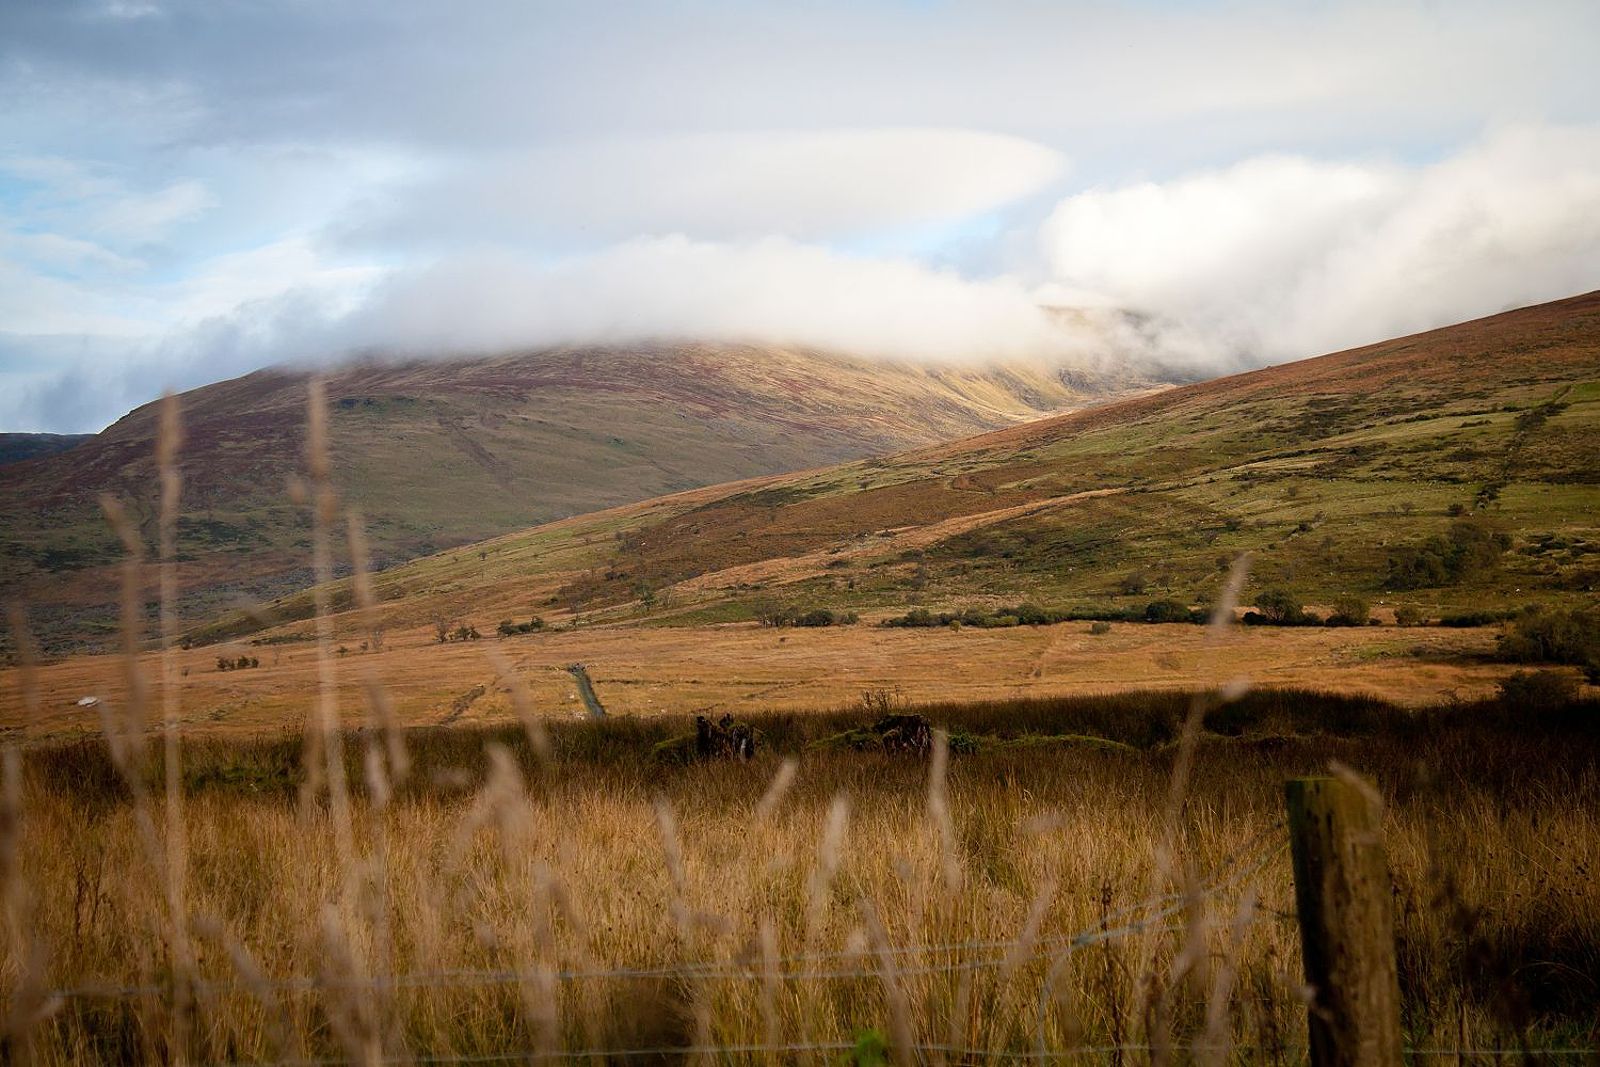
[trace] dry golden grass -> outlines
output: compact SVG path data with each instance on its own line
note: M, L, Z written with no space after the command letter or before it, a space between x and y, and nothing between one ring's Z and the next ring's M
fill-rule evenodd
M622 723L564 725L548 764L509 732L438 731L409 737L410 780L392 796L371 787L395 761L375 733L349 762L376 768L353 808L353 850L347 854L329 808L302 809L287 775L274 777L261 749L226 741L188 754L186 901L196 923L197 1015L181 1043L199 1063L310 1056L496 1055L527 1050L853 1042L862 1029L906 1030L914 1044L974 1049L965 1062L1032 1050L1204 1040L1206 1003L1220 995L1235 1059L1296 1061L1303 1041L1298 946L1281 814L1282 780L1341 759L1376 777L1386 796L1410 1043L1421 1047L1585 1042L1600 964L1600 884L1585 874L1600 863L1600 780L1592 731L1569 737L1554 760L1551 735L1521 741L1463 722L1411 738L1387 720L1351 736L1287 737L1265 721L1239 742L1204 734L1180 824L1175 874L1155 873L1174 750L1029 745L954 757L948 779L949 832L930 796L927 760L802 747L793 786L763 803L782 762L665 766L648 758L652 738ZM174 1041L164 890L138 840L135 805L107 783L91 748L35 751L24 799L22 863L52 986L78 989L34 1035L42 1062L122 1062L170 1055ZM1063 954L1060 938L1141 917L1139 902L1212 870L1246 875L1156 928ZM1002 705L981 712L935 711L961 728L1046 715L1046 710ZM777 745L822 716L766 723ZM146 997L97 995L96 987L150 987ZM643 976L563 977L620 969L663 971ZM372 993L362 982L384 974L405 977ZM1049 711L1067 729L1088 711ZM1414 768L1426 747L1431 786ZM1326 711L1305 697L1307 724ZM1148 1011L1165 1002L1166 1030ZM1088 1052L1062 1061L1106 1062Z
M363 676L381 676L405 724L433 724L450 715L456 699L481 684L489 690L459 717L467 723L510 721L509 697L488 652L504 655L524 674L540 713L559 719L582 713L566 664L586 662L607 707L620 714L745 713L844 706L868 688L899 688L909 700L989 698L1193 687L1203 659L1218 680L1247 676L1256 683L1362 693L1409 705L1489 696L1510 667L1485 660L1495 643L1491 629L1242 629L1210 651L1202 628L1186 625L1117 624L1108 635L1090 635L1088 622L1003 630L917 631L873 627L777 630L742 624L671 628L604 627L441 645L424 628L388 633L382 654L359 653L360 631L352 612L335 641L354 651L338 659L340 701L347 710L360 707ZM310 711L318 668L314 643L272 646L228 645L175 652L184 688L184 731L189 736L261 734L299 726ZM29 741L97 735L100 721L96 708L76 706L83 696L125 701L125 674L115 657L74 657L39 669L41 708L33 715L23 714L17 671L0 672L0 728ZM257 655L258 669L219 673L217 657ZM467 615L463 620L492 635L496 617Z

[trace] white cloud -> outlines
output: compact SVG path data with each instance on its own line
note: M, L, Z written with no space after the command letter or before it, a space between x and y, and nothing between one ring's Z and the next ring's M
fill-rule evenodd
M670 236L632 240L598 252L541 264L498 250L453 258L430 269L402 273L375 291L368 303L330 328L322 346L328 352L369 347L409 355L448 355L567 343L617 343L652 338L695 338L767 342L909 359L1018 358L1060 349L1064 337L1019 281L1004 277L973 281L908 260L855 258L781 238L719 244Z
M1040 351L1077 359L1105 324L1065 340L1035 304L1087 301L1148 311L1152 325L1113 343L1214 369L1308 354L1597 286L1594 123L1600 121L1600 6L1586 0L1273 3L1172 4L901 2L590 4L474 0L470 14L425 0L356 4L217 5L211 0L65 0L0 5L0 233L0 425L108 418L167 383L185 385L271 359L377 346L448 351L659 335L733 337L935 358ZM36 385L53 365L59 389L27 393L17 367Z
M146 193L122 192L88 208L80 217L88 232L118 241L142 242L160 239L176 224L194 219L215 203L210 194L198 181L181 181Z
M24 198L31 219L110 244L138 244L163 239L174 225L197 218L216 202L202 181L184 179L147 188L134 188L107 168L58 157L40 156L0 157L0 175L9 175L31 186Z
M1442 162L1417 168L1268 156L1163 182L1087 191L1061 201L1045 223L1041 236L1059 299L1089 299L1159 314L1198 336L1213 358L1262 362L1298 357L1432 327L1510 307L1585 291L1600 285L1600 128L1519 127L1504 130Z
M987 213L1041 189L1065 170L1062 154L1021 138L969 130L845 128L622 138L550 145L506 156L474 157L470 164L400 194L367 228L379 233L427 241L516 240L600 241L674 232L712 239L775 235L811 240L931 224Z
M355 307L366 291L388 273L379 266L330 259L312 238L296 234L254 249L217 256L200 264L180 282L165 286L152 298L160 303L163 321L168 328L190 328L210 319L225 317L246 308L293 294L300 298L314 296L327 314L342 314Z

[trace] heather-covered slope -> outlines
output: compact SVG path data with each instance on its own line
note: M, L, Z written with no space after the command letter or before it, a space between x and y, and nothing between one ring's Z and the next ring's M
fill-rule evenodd
M659 345L557 350L480 360L356 366L333 373L328 381L338 482L346 500L367 515L374 556L387 564L550 520L701 485L817 466L958 437L1070 407L1139 383L1123 380L1071 384L1043 367L945 368L876 362L768 347L729 345ZM306 379L299 373L265 371L184 393L184 512L180 532L186 610L212 616L232 602L285 592L306 583L304 514L285 494L286 479L302 464ZM0 467L0 594L31 600L45 640L60 648L111 624L109 572L120 551L100 516L100 493L124 497L153 538L155 409L150 404L68 452Z
M1256 553L1250 593L1278 584L1317 604L1352 595L1389 608L1406 601L1435 612L1497 610L1533 601L1590 602L1600 585L1600 294L1590 294L1366 347L1170 390L899 455L674 496L529 530L390 570L378 582L394 622L416 622L431 615L522 615L535 609L594 620L688 621L742 618L771 603L872 609L1036 602L1052 605L1130 606L1165 597L1199 605L1215 596L1230 558L1243 549ZM1410 560L1485 536L1493 547L1484 563L1442 574L1396 572ZM304 617L309 601L303 594L275 606L281 618Z

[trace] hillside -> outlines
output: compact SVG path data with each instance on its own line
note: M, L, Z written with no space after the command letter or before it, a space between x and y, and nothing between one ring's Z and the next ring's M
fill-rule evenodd
M1162 392L886 458L687 493L544 526L390 570L377 583L392 625L460 617L482 625L531 613L658 624L743 619L771 603L879 610L1034 602L1052 606L1134 606L1164 596L1199 605L1215 596L1230 558L1244 549L1256 552L1250 592L1282 584L1315 604L1352 594L1389 607L1404 601L1437 613L1499 609L1533 601L1590 601L1600 584L1600 292L1356 349ZM1456 543L1454 537L1497 545L1481 566L1396 580L1396 572ZM303 593L273 605L279 619L304 618L310 601ZM253 626L236 617L203 632L216 637Z
M956 369L873 362L799 351L736 345L660 345L556 350L469 361L360 365L337 371L328 380L338 480L345 499L367 515L374 557L384 565L547 521L710 483L818 466L957 437L1071 407L1140 382L1067 382L1058 372L1018 367ZM184 512L179 535L186 611L199 617L305 585L306 516L286 499L286 480L302 464L305 375L269 370L184 393ZM31 600L42 633L58 649L105 631L113 619L109 573L120 551L100 516L98 497L105 492L126 498L153 541L155 405L147 405L62 455L33 458L0 469L0 595Z

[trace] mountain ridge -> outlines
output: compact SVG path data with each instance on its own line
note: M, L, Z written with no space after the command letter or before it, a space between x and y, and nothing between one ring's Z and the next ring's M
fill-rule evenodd
M1071 383L1045 364L962 367L886 362L768 345L664 344L561 348L464 360L361 362L326 372L336 479L345 499L364 513L375 559L384 565L546 521L688 488L883 453L1007 424L1156 384L1132 375ZM305 515L287 499L285 483L303 464L306 370L266 369L181 394L186 443L180 459L184 481L180 576L191 612L214 614L232 602L274 595L305 585ZM65 454L0 467L0 586L7 597L48 604L43 628L63 637L77 624L80 637L110 625L109 572L121 550L98 514L100 494L119 496L153 543L155 404L141 406Z
M1502 610L1531 602L1577 602L1600 584L1600 293L1591 293L1344 351L1175 388L881 457L652 500L496 538L467 550L431 556L378 576L385 617L402 626L428 616L547 611L590 622L747 620L769 602L873 610L1018 601L1136 607L1155 597L1208 604L1239 551L1255 553L1253 590L1279 584L1324 604L1344 595L1379 602L1419 601L1436 612ZM1485 572L1433 587L1392 589L1393 560L1462 523L1505 534L1512 547ZM274 605L280 619L304 617L304 595Z

